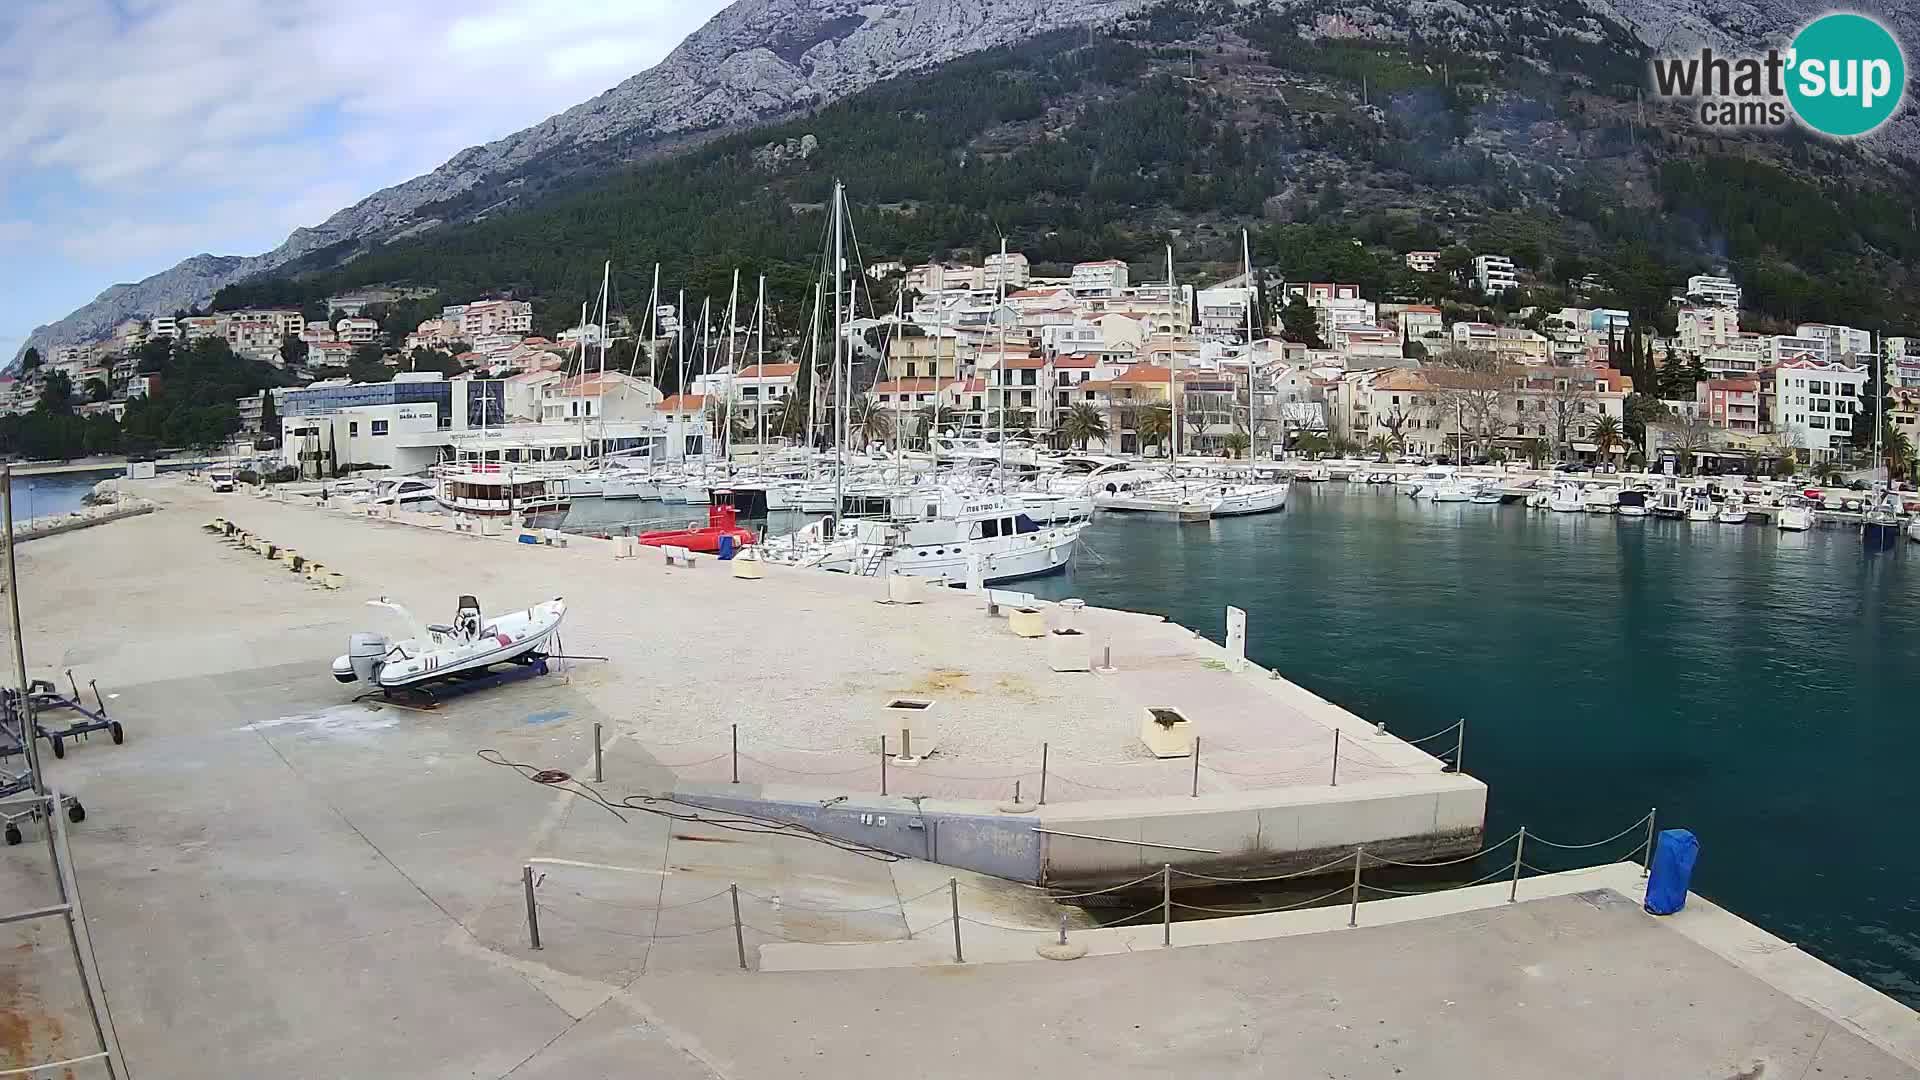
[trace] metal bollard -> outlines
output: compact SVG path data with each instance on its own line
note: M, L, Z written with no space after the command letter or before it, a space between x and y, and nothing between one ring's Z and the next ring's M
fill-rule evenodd
M1195 736L1192 756L1193 761L1190 797L1197 798L1200 767L1201 740L1200 736Z
M1059 926L1058 945L1063 946L1068 944L1067 936L1068 930L1068 915L1062 911L1059 917Z
M1341 744L1340 731L1336 729L1334 735L1334 744L1332 760L1332 771L1330 781L1330 786L1338 786L1338 770Z
M1521 873L1525 839L1527 831L1524 825L1519 830L1517 838L1509 900L1510 904L1517 899L1517 888Z
M1351 888L1349 928L1357 927L1357 913L1361 883L1361 874L1364 861L1364 845L1356 847L1354 858L1354 871Z
M738 784L738 725L734 723L731 727L731 783Z
M1171 947L1171 869L1170 864L1163 864L1162 882L1163 890L1163 947Z
M1464 736L1465 722L1463 717L1458 721L1458 728L1454 769L1455 774L1464 774L1463 759Z
M739 966L744 971L748 970L748 966L744 946L743 928L740 912L737 883L731 883L730 888L730 893Z
M1045 806L1045 801L1048 771L1049 744L1043 741L1042 761L1040 773L1040 784L1037 805Z
M1648 829L1643 862L1643 879L1650 877L1650 871L1656 836L1655 827L1655 819L1657 812L1657 807L1652 807L1649 812L1648 819Z
M540 938L533 871L532 865L524 865L523 870L523 880L530 947L533 951L542 949Z
M603 760L602 723L596 722L593 726L593 756L594 782L598 783L603 782Z
M954 947L955 963L964 963L964 957L962 947L959 909L958 905L957 879L949 878Z
M888 794L887 775L887 737L883 734L880 738L880 792L883 797Z

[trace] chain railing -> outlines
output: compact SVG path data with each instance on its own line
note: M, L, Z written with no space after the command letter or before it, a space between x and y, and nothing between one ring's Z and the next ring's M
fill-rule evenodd
M1158 902L1119 918L1104 920L1099 929L1127 926L1153 915L1160 917L1162 946L1174 944L1175 911L1195 913L1203 917L1233 917L1301 911L1346 899L1349 928L1360 926L1364 897L1395 899L1444 893L1508 880L1507 903L1519 902L1523 880L1560 872L1544 870L1525 860L1529 844L1562 851L1595 851L1637 835L1633 848L1595 865L1638 861L1647 876L1656 840L1656 809L1646 815L1604 840L1573 844L1550 841L1524 827L1470 855L1439 861L1405 861L1369 853L1363 844L1328 862L1288 873L1256 876L1221 876L1164 865L1159 870L1111 886L1071 893L1032 887L1049 901L1065 903L1133 891L1157 890ZM1004 932L1055 935L1066 946L1069 932L1064 917L1058 927L1017 927L962 910L961 890L1005 898L1005 893L961 882L957 877L919 894L874 905L840 907L803 904L741 888L737 882L695 900L648 905L620 904L589 897L573 888L563 894L604 908L655 916L652 932L617 927L566 910L557 889L543 902L538 891L543 881L530 863L523 870L529 948L541 950L541 919L548 916L574 929L654 941L689 939L732 931L740 970L751 970L745 939L748 931L767 941L820 946L872 945L922 940L930 933L951 926L953 962L965 963L963 924ZM905 932L900 936L850 941L812 940L769 929L742 916L742 898L776 912L791 910L814 916L871 916L897 911ZM1207 887L1306 881L1345 875L1344 885L1317 895L1262 908L1226 907L1175 900L1175 880ZM1431 889L1400 889L1364 879L1368 870L1430 871L1482 861L1511 845L1513 853L1476 878ZM662 933L659 915L725 904L725 914L708 926ZM947 916L924 926L913 927L911 907L945 892L949 899Z
M1240 790L1250 783L1262 786L1330 786L1376 778L1459 773L1464 743L1464 719L1425 736L1398 742L1411 748L1440 741L1441 750L1428 752L1431 762L1390 764L1355 736L1335 728L1322 737L1281 746L1246 748L1196 736L1189 754L1179 759L1086 760L1055 749L1046 741L1039 743L1033 767L971 771L964 762L898 755L899 743L876 735L868 764L842 764L864 752L846 748L798 747L764 740L744 749L738 725L731 725L722 750L710 738L664 742L634 739L651 760L648 764L676 772L705 770L720 780L719 763L726 762L725 778L730 784L785 777L849 781L869 776L871 788L884 796L905 794L1004 799L1046 805L1049 797L1086 798L1086 793L1140 795L1202 795L1202 776L1216 778L1223 790ZM807 755L838 758L824 768L775 759L777 755ZM1279 754L1295 759L1285 768L1261 769L1257 762ZM601 777L602 731L594 725L595 777ZM1210 750L1231 753L1231 764L1218 764L1207 756ZM1097 780L1074 774L1077 766L1095 772ZM1311 756L1305 763L1297 760L1303 750ZM1386 735L1384 724L1375 733Z

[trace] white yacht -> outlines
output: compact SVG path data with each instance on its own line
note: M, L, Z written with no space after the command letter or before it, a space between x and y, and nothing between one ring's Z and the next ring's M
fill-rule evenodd
M1615 514L1618 508L1618 489L1596 485L1594 488L1584 491L1581 498L1583 512L1591 514Z
M356 501L361 501L374 506L392 506L404 509L419 509L433 506L437 501L437 485L432 480L416 477L397 477L376 480L363 499L356 497Z
M1657 517L1678 519L1685 516L1687 509L1684 493L1676 486L1669 485L1658 489L1651 511Z
M1557 485L1548 502L1549 509L1558 513L1578 513L1584 509L1584 500L1579 486L1572 483L1562 483Z
M1716 521L1725 524L1743 524L1747 521L1749 514L1745 507L1743 498L1737 493L1730 493L1724 500L1720 509L1716 515Z
M1806 531L1811 528L1814 520L1814 513L1812 502L1802 495L1789 495L1783 501L1776 517L1777 528L1783 531Z
M1199 493L1199 500L1208 503L1213 517L1245 516L1282 510L1285 506L1290 488L1287 482L1273 484L1255 484L1229 485Z
M1643 518L1649 516L1649 510L1646 502L1648 493L1643 490L1623 490L1618 494L1616 512L1619 516L1629 518Z
M1709 493L1703 488L1696 488L1689 493L1685 519L1690 522L1711 522L1715 520L1716 510Z
M827 518L768 545L767 556L773 560L865 577L893 573L923 577L942 577L958 582L968 579L970 563L977 563L983 581L991 584L1064 571L1085 524L1041 527L1007 497L931 490L919 494L895 496L890 516L836 522Z

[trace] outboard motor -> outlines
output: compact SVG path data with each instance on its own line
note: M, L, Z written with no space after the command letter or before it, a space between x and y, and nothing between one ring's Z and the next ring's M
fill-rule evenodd
M380 670L384 665L391 647L387 635L371 632L360 632L352 635L347 656L354 678L361 682L376 683Z

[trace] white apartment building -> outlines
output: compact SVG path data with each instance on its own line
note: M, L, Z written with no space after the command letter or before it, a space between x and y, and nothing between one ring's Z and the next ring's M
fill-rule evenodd
M1764 339L1756 335L1739 335L1726 342L1708 347L1699 353L1704 368L1712 378L1727 378L1750 377L1772 362L1772 339Z
M1776 365L1803 356L1825 361L1831 358L1826 339L1819 337L1792 335L1775 335L1769 339L1769 362Z
M148 338L159 337L164 337L177 340L180 335L180 330L176 317L171 315L155 315L148 320Z
M1500 336L1500 328L1493 324L1474 322L1456 322L1451 329L1452 340L1455 347L1480 351L1492 351Z
M1108 293L1129 287L1129 266L1124 261L1109 259L1075 264L1069 280L1070 287L1076 294L1093 293Z
M481 335L500 334L532 334L532 304L526 301L490 300L473 302L461 306L457 316L457 331L468 342ZM443 309L442 320L448 319L447 311Z
M1709 349L1726 344L1739 336L1738 311L1737 306L1708 305L1683 307L1677 314L1677 338L1680 349L1689 352L1704 352Z
M996 253L988 255L984 261L983 288L1002 289L1009 291L1026 287L1031 279L1029 261L1023 253L1009 252L1004 254Z
M227 315L207 315L205 316L190 316L179 320L179 325L187 340L191 341L216 337L225 338L228 319Z
M1250 309L1256 303L1255 290L1243 286L1202 289L1196 293L1200 331L1211 338L1243 343L1247 339Z
M1696 298L1708 304L1737 309L1741 306L1742 292L1740 286L1730 278L1707 275L1694 275L1687 280L1686 297Z
M1796 330L1795 337L1819 339L1825 344L1826 355L1831 358L1870 355L1873 350L1873 339L1871 331L1833 324L1800 324Z
M1409 270L1422 273L1430 273L1437 270L1440 252L1436 251L1409 251L1404 256L1405 264Z
M1428 305L1409 305L1402 308L1398 315L1399 327L1406 341L1431 345L1426 339L1445 337L1445 329L1443 315L1439 308Z
M1882 342L1883 356L1887 362L1886 385L1907 388L1920 388L1920 337L1902 337L1886 337Z
M235 351L262 355L277 352L285 336L290 335L298 337L306 327L304 316L297 310L274 309L237 311L227 314L224 331L230 347Z
M353 317L346 317L335 322L334 327L337 340L355 345L372 343L378 338L380 328L378 322L372 319Z
M656 418L663 395L651 382L614 371L544 382L541 386L541 422L549 424L579 421L650 421Z
M1477 255L1473 262L1475 284L1482 292L1491 293L1506 291L1518 288L1517 272L1513 260L1506 255Z
M1813 464L1832 460L1851 444L1853 419L1858 410L1859 398L1872 375L1867 367L1810 359L1800 359L1784 362L1774 369L1773 423L1778 430L1794 432L1803 439Z

